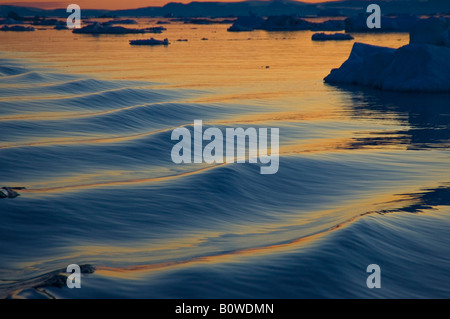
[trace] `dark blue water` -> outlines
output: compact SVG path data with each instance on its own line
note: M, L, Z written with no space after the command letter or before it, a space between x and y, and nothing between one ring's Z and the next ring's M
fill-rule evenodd
M422 95L387 93L349 87L322 86L314 103L325 103L328 98L338 96L340 102L334 115L308 119L299 105L293 117L280 117L273 103L257 107L236 103L203 103L193 101L204 93L196 90L163 88L147 81L109 80L83 75L69 75L24 61L2 58L0 62L0 187L26 187L17 198L0 198L0 295L21 298L398 298L448 298L450 262L450 97L446 95ZM209 127L276 127L280 129L280 169L275 175L260 175L259 164L174 164L171 159L171 130L182 126L191 129L195 119L203 119L205 129ZM82 288L53 287L48 281L73 263L94 265L96 272L82 276ZM368 289L366 267L377 263L381 269L381 289Z

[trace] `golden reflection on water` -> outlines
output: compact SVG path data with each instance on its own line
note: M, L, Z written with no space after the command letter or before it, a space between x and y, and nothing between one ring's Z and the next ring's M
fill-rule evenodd
M227 25L190 25L175 23L166 26L168 30L160 35L104 35L98 36L74 34L68 31L45 30L27 33L0 32L0 49L8 57L31 58L47 66L69 73L82 73L105 79L144 80L157 83L153 87L193 89L203 92L182 102L240 104L246 105L248 112L229 115L215 121L204 122L205 125L254 124L276 127L280 122L284 125L316 122L340 124L351 117L343 106L350 103L348 95L323 84L322 78L333 68L340 66L349 54L354 41L345 41L320 43L311 41L312 32L266 32L262 31L235 33L226 32ZM159 269L199 263L216 263L234 260L243 255L260 255L308 246L334 230L347 226L362 216L393 207L385 204L400 199L386 186L384 193L338 205L333 211L325 210L303 217L299 214L285 219L283 223L267 225L252 225L233 229L233 234L260 234L252 240L246 237L251 248L238 249L228 253L204 254L199 247L210 238L217 238L226 233L204 231L202 237L178 238L165 243L128 247L79 245L69 258L114 254L128 260L131 253L135 262L147 262L147 264L127 267L99 267L96 272L101 275L131 278ZM109 178L102 181L100 175L88 173L35 182L23 193L54 193L84 189L118 186L130 184L167 182L213 169L220 165L202 165L179 172L143 171L150 176L138 178L128 171L102 171ZM342 152L357 149L370 152L377 148L403 150L406 143L390 143L370 145L355 143L355 130L342 129L330 137L291 139L280 147L280 156L299 154L311 156L315 153ZM85 137L36 137L23 142L2 144L1 148L28 146L57 145L84 143L111 143L122 142L175 129L171 128L119 136L104 134ZM69 119L111 113L116 109L89 113L57 112L38 112L26 115L11 115L0 120L27 120L31 121ZM398 48L408 42L408 34L393 34L377 35L355 34L355 41ZM168 38L173 43L167 47L135 47L128 44L130 39L151 37ZM319 228L309 227L308 232L303 234L297 230L283 232L282 236L269 233L297 225L309 225L315 220L325 219L330 216L335 216L326 224L322 223ZM174 261L148 263L151 255L161 251L160 260L179 259ZM155 20L139 19L140 27L154 26ZM395 123L396 119L387 113L384 122ZM394 132L390 136L393 140L405 137ZM360 138L368 137L371 133L359 134ZM187 42L176 42L181 38L190 40ZM411 192L416 191L416 185L411 185ZM55 99L61 96L48 96Z
M85 173L72 176L48 180L42 179L36 184L30 183L28 188L20 191L29 194L36 193L40 195L44 193L59 193L69 191L92 189L103 187L115 187L124 186L132 184L152 184L170 181L186 177L195 175L230 164L228 163L216 163L214 164L195 164L185 166L184 170L175 172L167 169L163 172L160 168L141 171L125 171L113 170L104 171L100 174L87 174ZM395 143L389 144L388 143L368 146L364 144L358 145L353 138L331 138L327 139L321 139L317 142L305 140L305 143L294 145L289 145L281 147L279 152L280 156L288 156L297 154L306 155L317 153L344 152L351 152L356 149L375 152L378 149L389 150L402 150L407 149L405 145ZM141 178L129 178L136 174ZM151 177L142 177L142 175L146 175ZM41 185L52 185L47 187Z
M230 234L226 232L214 231L205 231L185 237L162 240L155 240L150 243L130 246L98 245L77 245L71 254L60 256L52 261L86 259L102 256L103 265L110 259L114 263L128 264L128 266L115 267L111 266L96 266L96 275L126 279L139 279L148 275L154 271L166 270L176 267L186 267L204 264L218 264L230 262L245 262L250 257L254 257L277 254L298 249L307 249L334 231L350 226L364 216L389 213L418 202L407 195L388 195L384 194L376 197L365 198L347 203L344 199L333 208L303 215L300 211L281 223L272 223L268 225L236 225L233 229L233 237L224 240L228 242L226 252L218 252L214 240ZM41 262L36 260L30 263L22 263L21 267L29 269L38 269ZM245 243L239 243L239 235L244 235ZM322 222L317 226L313 222L327 220L326 224ZM239 248L229 251L229 247L247 247ZM414 191L416 187L412 186L408 189ZM46 258L46 262L52 262Z
M349 226L363 217L376 214L385 214L396 211L392 203L397 203L399 208L408 206L408 202L415 202L406 196L383 195L374 199L364 200L346 206L340 211L335 209L331 211L314 212L313 217L317 219L325 218L338 215L338 218L328 223L328 228L322 229L312 227L308 227L309 234L298 237L299 231L295 237L295 231L283 231L284 235L276 238L279 243L239 249L230 252L222 253L218 253L185 259L180 259L179 252L165 259L177 258L177 260L147 264L139 264L131 266L119 267L99 266L96 271L97 275L126 279L139 279L146 276L153 271L164 270L176 267L184 267L202 264L221 264L229 262L233 262L248 261L248 257L255 257L276 254L297 249L305 249L316 243L326 236L335 231ZM275 229L285 229L294 225L299 225L299 223L311 225L313 220L292 220L289 224L281 225L270 225ZM254 242L260 244L263 240ZM180 247L173 247L174 251ZM261 238L267 239L267 235ZM129 251L123 251L126 255ZM89 253L89 249L84 253ZM241 259L243 255L246 259ZM365 210L366 212L360 213ZM168 252L170 252L170 246Z
M0 50L8 56L18 58L24 57L34 59L45 67L54 67L69 74L82 73L107 79L143 80L158 83L155 87L195 89L200 89L202 94L186 98L183 102L196 102L208 105L215 103L240 103L245 105L239 114L225 115L226 119L210 125L235 123L246 124L270 122L276 128L277 122L302 121L321 121L348 117L347 112L340 107L347 102L348 96L339 91L324 85L322 79L331 69L340 65L348 56L354 41L333 41L325 43L311 41L311 31L286 32L270 32L260 31L235 33L226 31L228 25L191 25L173 21L162 34L128 35L92 35L74 34L69 31L57 31L50 28L33 32L0 32ZM27 141L0 144L0 148L80 143L108 143L121 142L161 132L151 131L123 136L114 136L98 133L94 136L44 137L29 137ZM0 120L56 120L85 117L111 113L129 108L146 107L141 105L133 105L116 110L75 113L67 110L8 115ZM408 34L387 34L380 36L356 34L355 41L397 47L408 42ZM135 47L128 44L130 39L151 37L168 37L172 44L166 47ZM156 19L138 19L140 28L154 26ZM188 42L177 42L176 39L188 39ZM61 96L49 96L48 98L58 98ZM31 97L17 97L22 99Z
M349 54L354 41L342 41L319 43L311 41L311 31L286 32L270 32L260 31L235 33L226 31L227 25L193 25L172 22L162 34L118 35L94 35L73 34L69 31L39 30L32 32L0 32L0 51L9 52L11 56L36 58L40 63L54 65L70 73L85 73L118 79L143 80L169 84L168 86L200 89L219 88L237 95L243 94L241 89L245 88L243 99L250 97L270 98L272 94L277 97L284 93L289 96L322 90L322 79L331 69L340 65ZM378 37L356 34L354 40L370 43L396 47L406 44L408 40L408 34L391 34ZM168 38L172 43L166 47L138 47L129 45L129 39L148 38ZM148 27L156 25L154 19L138 19L140 24L134 27ZM297 87L301 79L310 79L308 87ZM179 38L188 39L188 42L176 42ZM202 42L203 36L209 39ZM223 98L230 99L230 94Z

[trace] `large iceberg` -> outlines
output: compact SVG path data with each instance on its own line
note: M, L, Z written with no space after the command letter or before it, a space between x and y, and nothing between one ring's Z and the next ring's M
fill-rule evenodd
M431 19L419 22L412 30L410 36L411 40L409 44L397 49L388 48L359 43L354 44L348 60L344 62L340 68L332 70L324 80L328 83L367 85L378 89L385 90L416 92L450 92L450 46L446 46L449 29L444 29L445 22L436 23Z

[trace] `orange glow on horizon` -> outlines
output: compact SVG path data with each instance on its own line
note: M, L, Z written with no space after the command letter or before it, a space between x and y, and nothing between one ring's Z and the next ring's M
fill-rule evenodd
M53 0L20 0L16 1L12 0L0 0L0 5L10 5L34 7L38 8L47 9L65 8L68 4L74 3L79 4L81 8L90 9L106 9L111 10L140 8L154 6L162 6L170 2L184 3L197 2L240 2L245 0L171 0L129 0L125 2L117 0L97 0L93 1L89 0L73 0L69 1ZM323 2L338 1L340 0L302 0L299 2L318 3ZM260 0L264 2L269 0Z

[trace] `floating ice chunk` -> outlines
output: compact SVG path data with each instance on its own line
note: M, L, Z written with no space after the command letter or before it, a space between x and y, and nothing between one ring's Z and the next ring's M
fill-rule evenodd
M122 24L138 24L136 20L130 19L124 19L120 20L111 20L107 22L103 23L107 25Z
M26 189L25 187L2 187L0 190L0 198L15 198L19 196L21 195L15 191L17 190L21 190Z
M345 33L336 33L332 34L320 33L316 33L312 35L312 40L314 41L318 41L337 40L351 40L355 39L349 34Z
M150 32L149 30L145 29L132 29L126 28L119 26L113 26L103 25L97 22L94 22L94 23L79 29L75 29L72 31L73 33L92 34L124 34L145 33Z
M265 21L264 19L258 16L252 15L250 16L244 16L238 17L231 27L228 28L227 31L233 32L246 31L252 31L256 29L260 29L264 23Z
M308 21L293 15L278 15L270 16L265 19L252 15L254 16L239 17L227 31L252 31L256 29L270 31L295 31L302 30L325 31L338 31L344 29L344 21L338 20L330 20L317 23Z
M168 45L170 44L167 38L163 40L157 40L153 38L149 39L135 40L130 40L130 45Z
M384 90L404 91L415 92L450 92L450 48L444 46L440 46L428 44L410 44L397 49L374 46L360 43L355 43L348 60L344 62L340 68L332 70L328 76L323 80L328 83L335 83L365 85Z
M254 29L254 28L246 26L243 26L238 24L234 24L228 28L227 31L232 32L242 32L253 31Z
M325 82L332 83L355 84L364 84L369 85L373 84L381 71L380 64L383 64L385 68L392 59L395 49L376 46L356 42L353 46L352 50L348 59L344 62L340 68L332 70L330 74L325 78Z
M336 31L344 29L344 21L336 20L330 20L322 22L317 23L308 21L304 19L295 16L289 15L282 15L280 16L269 16L261 27L261 29L268 31L294 31L301 30L324 31Z
M36 30L32 27L31 27L16 25L11 26L5 25L4 26L0 28L0 31L34 31Z

